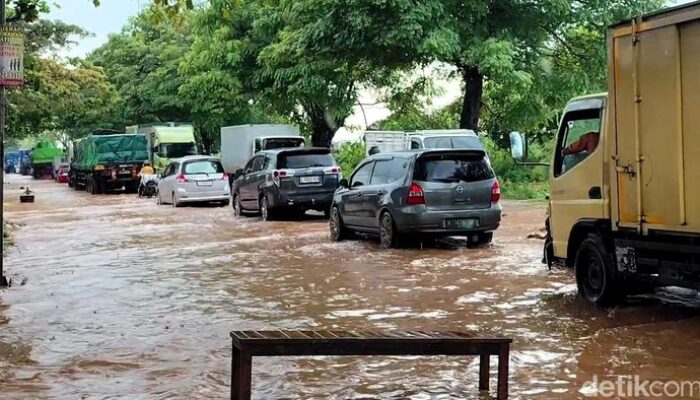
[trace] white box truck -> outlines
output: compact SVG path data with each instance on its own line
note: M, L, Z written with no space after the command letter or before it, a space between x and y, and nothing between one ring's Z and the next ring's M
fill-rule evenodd
M250 158L259 151L280 148L304 147L305 141L301 135L298 127L293 125L275 124L263 124L259 125L245 125L225 127L221 127L221 151L220 158L225 171L233 178L239 169L242 169Z

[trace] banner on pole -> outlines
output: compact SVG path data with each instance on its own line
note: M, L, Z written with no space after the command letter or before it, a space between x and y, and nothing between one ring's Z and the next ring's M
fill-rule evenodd
M23 65L24 39L22 30L11 26L0 27L0 85L8 87L19 86L23 85Z

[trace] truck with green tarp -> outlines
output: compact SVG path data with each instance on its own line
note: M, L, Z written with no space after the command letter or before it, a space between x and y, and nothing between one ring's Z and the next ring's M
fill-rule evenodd
M136 193L140 179L139 173L143 165L148 159L147 143L145 135L139 134L126 134L111 130L98 130L79 140L73 144L73 152L69 175L69 185L76 190L84 189L93 194L99 194L123 188L130 193Z
M192 155L196 155L199 153L194 133L194 127L188 123L178 123L170 122L168 123L158 123L130 126L126 127L126 133L139 133L145 135L148 143L149 161L154 168L156 172L162 172L169 164L172 160Z
M63 150L59 149L53 142L46 140L41 140L32 149L30 154L31 162L32 174L35 179L41 178L50 174L53 179L53 165L56 158L60 159L63 155Z

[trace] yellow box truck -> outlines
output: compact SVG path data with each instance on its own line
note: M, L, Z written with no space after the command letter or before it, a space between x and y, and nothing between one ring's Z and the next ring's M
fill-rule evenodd
M608 305L621 300L626 294L659 286L675 286L700 289L700 1L668 9L610 27L608 35L609 63L609 89L606 93L572 99L565 108L557 135L555 151L550 169L550 195L547 223L548 235L545 246L545 259L549 264L562 263L574 267L579 293L595 304ZM523 136L515 132L511 134L511 149L516 160L526 158L527 146Z

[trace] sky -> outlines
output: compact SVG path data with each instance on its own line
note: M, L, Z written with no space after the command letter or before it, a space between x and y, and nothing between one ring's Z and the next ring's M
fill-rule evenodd
M137 15L140 9L148 4L148 0L101 0L100 6L95 7L90 0L55 0L59 7L52 6L48 18L59 20L77 25L92 33L91 37L77 40L77 44L71 48L61 52L61 56L82 57L106 42L109 34L119 32L128 21L130 17Z

